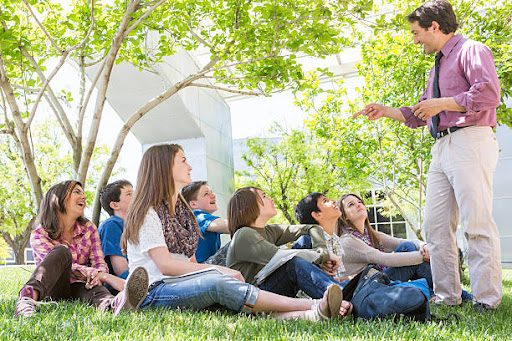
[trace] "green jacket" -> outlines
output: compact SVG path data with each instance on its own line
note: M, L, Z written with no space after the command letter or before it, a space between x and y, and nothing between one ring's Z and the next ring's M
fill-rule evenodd
M273 224L264 226L266 228L244 227L240 228L234 235L227 253L226 263L228 267L240 271L244 277L247 283L254 284L255 282L254 276L267 264L277 251L281 245L295 241L301 236L307 234L311 235L312 244L312 248L318 252L320 256L316 263L321 264L330 259L324 235L323 229L317 225L286 225Z

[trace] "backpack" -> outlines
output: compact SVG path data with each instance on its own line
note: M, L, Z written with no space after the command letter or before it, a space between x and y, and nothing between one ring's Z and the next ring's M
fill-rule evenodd
M390 279L388 275L381 271L375 265L369 265L367 268L350 281L343 290L344 298L350 300L354 307L354 316L367 320L379 318L390 317L398 318L402 316L416 321L424 322L431 319L428 299L418 287L425 285L428 293L428 286L425 279L416 280L414 285L398 285Z

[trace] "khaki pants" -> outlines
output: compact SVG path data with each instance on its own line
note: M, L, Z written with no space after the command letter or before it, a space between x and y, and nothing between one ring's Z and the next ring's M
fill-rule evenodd
M456 305L461 303L461 290L458 266L458 252L456 240L456 231L459 220L459 212L464 233L469 245L468 254L468 265L472 292L475 301L497 307L502 299L502 276L499 234L492 216L493 186L493 177L498 157L498 145L491 127L475 126L459 130L438 140L432 148L432 161L428 173L424 227L431 256L431 264L436 301L448 305Z

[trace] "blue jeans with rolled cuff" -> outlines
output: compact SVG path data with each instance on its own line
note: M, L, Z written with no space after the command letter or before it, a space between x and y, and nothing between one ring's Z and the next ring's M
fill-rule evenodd
M206 274L195 278L175 283L161 283L151 287L145 299L141 304L140 309L147 309L153 307L164 307L169 309L180 308L186 308L199 310L216 305L220 305L237 312L252 312L260 291L257 287L242 282L230 276L218 274Z

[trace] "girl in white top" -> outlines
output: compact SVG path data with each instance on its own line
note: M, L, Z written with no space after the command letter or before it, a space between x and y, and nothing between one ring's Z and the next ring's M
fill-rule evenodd
M141 305L142 309L151 307L184 308L201 309L217 304L222 305L230 310L248 312L273 312L275 316L281 319L301 319L318 320L322 318L333 318L345 315L350 304L342 300L341 290L336 286L332 286L327 289L322 299L314 300L290 298L264 291L246 283L240 272L220 266L213 266L212 270L195 276L189 273L206 270L212 266L196 262L194 254L200 234L197 223L192 213L180 194L180 190L191 181L190 173L192 169L187 162L182 148L175 144L151 146L144 154L139 169L137 184L132 201L128 210L121 245L128 255L130 268L143 265L148 271L151 285L148 295ZM169 284L168 276L182 276L190 274Z

